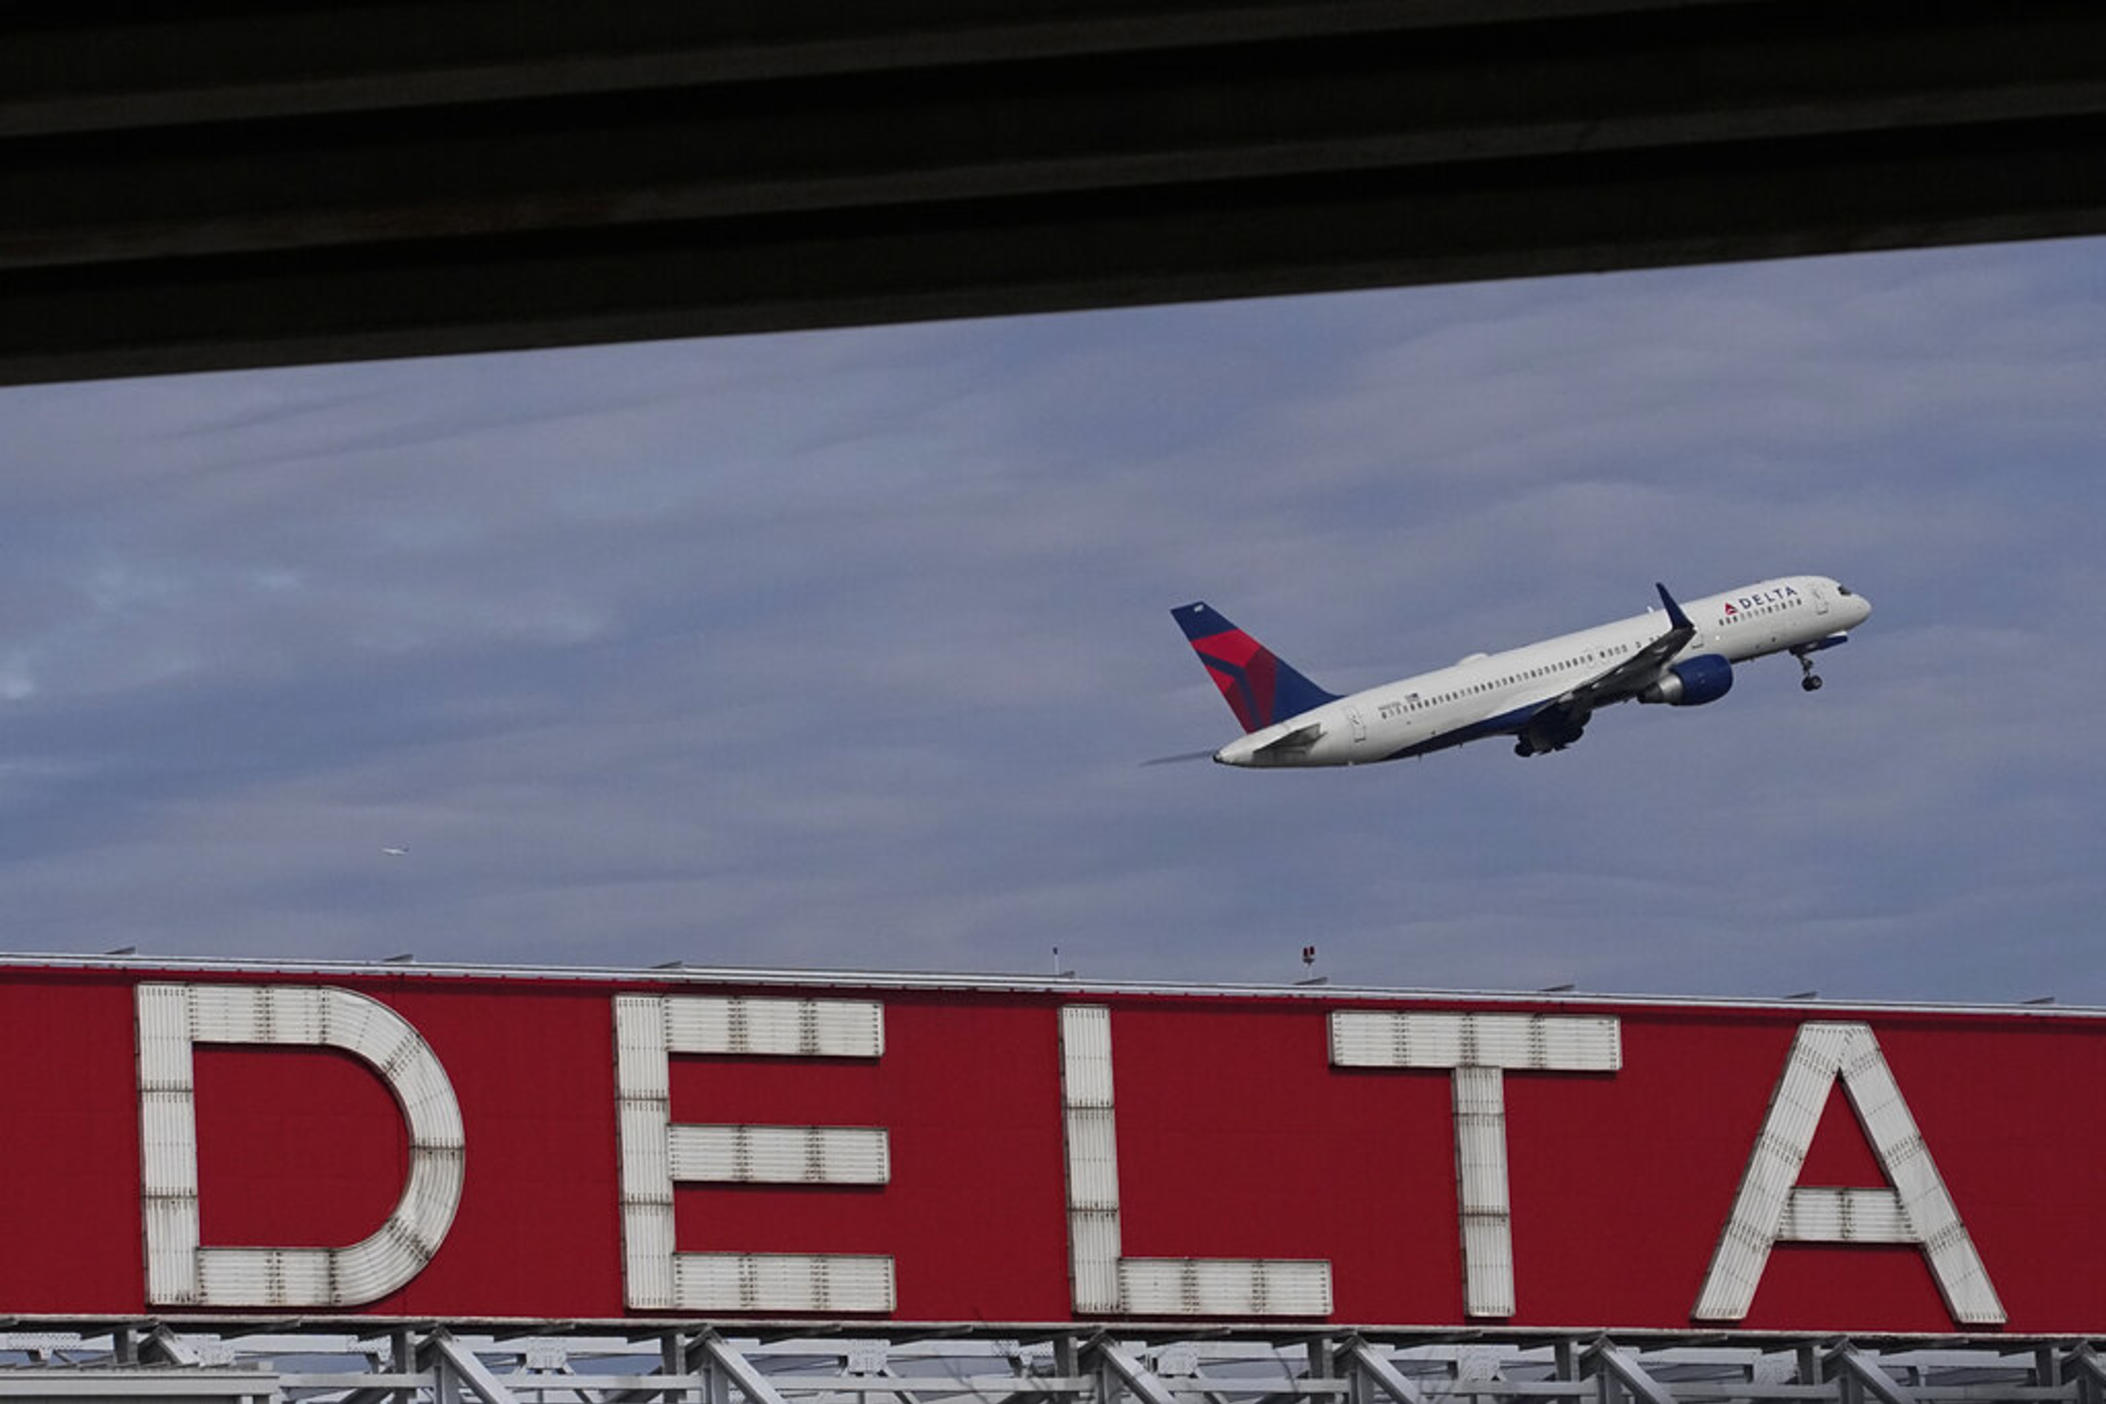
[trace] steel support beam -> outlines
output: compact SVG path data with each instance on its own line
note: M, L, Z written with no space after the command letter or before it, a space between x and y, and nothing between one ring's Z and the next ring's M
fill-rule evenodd
M712 1332L640 1326L599 1337L569 1334L563 1354L524 1345L495 1322L385 1328L393 1350L335 1323L287 1323L259 1334L256 1323L130 1322L133 1365L117 1363L108 1324L84 1332L0 1334L0 1397L234 1399L276 1390L291 1398L326 1397L352 1404L401 1404L413 1398L463 1404L574 1398L582 1404L652 1404L701 1396L711 1404L808 1404L838 1396L880 1401L889 1393L962 1404L1154 1404L1394 1404L1713 1404L1729 1395L1748 1404L1814 1404L1816 1392L1839 1404L1919 1404L1966 1395L1971 1404L2106 1404L2106 1363L2087 1343L2038 1337L1945 1344L1883 1342L1884 1352L1827 1337L1743 1342L1711 1334L1633 1345L1600 1337L1472 1334L1464 1345L1429 1332L1403 1339L1446 1348L1433 1355L1456 1373L1429 1383L1407 1372L1399 1343L1301 1329L1199 1328L1187 1336L1156 1327L1138 1339L1050 1337L1058 1375L1036 1374L1014 1351L1015 1327L963 1330L956 1341L917 1340L890 1366L865 1365L848 1374L811 1366L801 1343L766 1357ZM801 1334L795 1323L777 1323L770 1337ZM524 1351L524 1374L513 1375L508 1361ZM869 1329L866 1322L840 1322L833 1330Z
M1846 1342L1829 1353L1829 1360L1836 1373L1852 1381L1883 1404L1919 1404L1918 1400L1906 1390L1882 1367L1866 1357L1854 1346Z
M2080 1404L2106 1404L2106 1364L2090 1345L2086 1344L2071 1350L2066 1357L2065 1376L2076 1383Z
M746 1398L749 1404L788 1404L784 1398L749 1359L713 1330L705 1330L699 1338L698 1345L706 1358L730 1380Z
M1613 1380L1643 1404L1676 1404L1672 1393L1643 1369L1630 1352L1605 1339L1593 1345L1589 1353L1605 1377Z
M1404 1375L1384 1353L1358 1336L1350 1339L1339 1352L1338 1358L1347 1364L1355 1374L1372 1381L1395 1404L1424 1404L1422 1393L1414 1383Z
M687 1342L679 1331L669 1331L660 1339L660 1371L667 1376L681 1376L689 1372L689 1355ZM683 1397L684 1391L670 1385L664 1390L656 1392L651 1396L665 1404L674 1404Z
M921 1398L915 1393L904 1389L893 1392L892 1397L901 1404L923 1404ZM902 1378L897 1371L888 1365L882 1372L883 1377L898 1379Z
M1107 1338L1100 1337L1088 1346L1086 1354L1094 1357L1102 1370L1107 1371L1144 1404L1177 1404L1176 1398L1163 1380ZM1110 1390L1100 1391L1099 1404L1107 1404Z
M422 1375L432 1370L436 1354L436 1343L430 1335L420 1341L413 1331L399 1328L390 1333L390 1370L397 1375ZM418 1391L391 1386L358 1389L345 1396L341 1404L413 1404Z
M671 1332L661 1339L661 1373L670 1376L700 1377L707 1404L729 1404L728 1383L722 1371L716 1367L699 1339L690 1340L680 1332ZM604 1404L665 1404L688 1397L690 1386L669 1384L665 1387L624 1389L603 1394Z
M114 1401L180 1401L198 1404L270 1404L280 1397L276 1375L251 1370L177 1369L135 1366L99 1369L47 1368L0 1370L0 1400L49 1401L79 1400L84 1404L110 1404Z
M434 1333L432 1341L442 1374L449 1374L468 1386L486 1404L517 1404L515 1397L496 1377L474 1352L461 1344L451 1333L442 1329Z
M140 1353L144 1358L157 1360L173 1365L195 1367L202 1364L201 1354L165 1324L157 1324L149 1330L140 1345Z

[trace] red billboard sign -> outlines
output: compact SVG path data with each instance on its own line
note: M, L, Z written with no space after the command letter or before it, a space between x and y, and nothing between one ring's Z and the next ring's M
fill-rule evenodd
M599 976L14 964L0 970L0 1313L15 1316L298 1313L457 1318L829 1317L876 1322L1303 1321L1354 1325L2066 1333L2106 1330L2106 1278L2070 1266L2106 1190L2106 1142L2082 1094L2106 1083L2106 1019L2080 1013L1128 989L815 976L796 984L685 975Z

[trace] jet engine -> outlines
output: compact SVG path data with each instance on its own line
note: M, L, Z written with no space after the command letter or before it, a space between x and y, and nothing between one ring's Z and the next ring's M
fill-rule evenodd
M1640 703L1691 706L1706 704L1724 696L1732 688L1733 674L1730 661L1722 655L1698 655L1671 666L1667 674L1638 693Z

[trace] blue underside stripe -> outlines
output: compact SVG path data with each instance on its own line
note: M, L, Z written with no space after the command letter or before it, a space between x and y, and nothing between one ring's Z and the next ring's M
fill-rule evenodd
M1492 735L1517 733L1528 721L1556 702L1554 698L1496 715L1401 749L1384 756L1381 760L1393 760L1427 754Z

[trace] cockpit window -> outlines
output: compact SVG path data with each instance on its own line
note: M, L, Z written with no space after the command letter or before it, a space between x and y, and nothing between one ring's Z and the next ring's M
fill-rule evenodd
M1853 592L1846 586L1841 585L1838 581L1837 588L1838 592L1841 596L1848 597L1852 596Z

